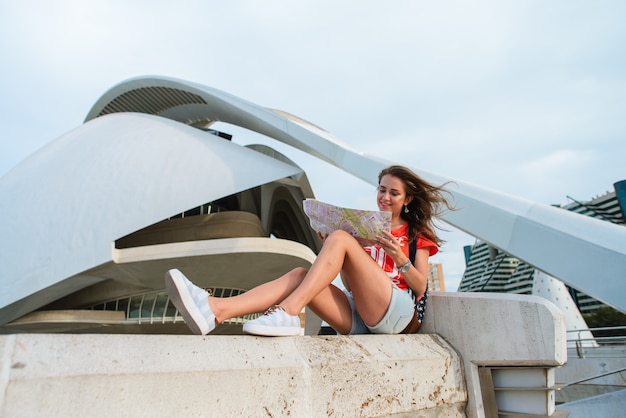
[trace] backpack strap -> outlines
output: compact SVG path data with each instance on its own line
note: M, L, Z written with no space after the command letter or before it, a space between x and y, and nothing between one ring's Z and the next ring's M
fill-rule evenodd
M416 253L417 239L411 241L411 236L409 236L410 243L409 244L409 258L412 264L414 264L415 260Z

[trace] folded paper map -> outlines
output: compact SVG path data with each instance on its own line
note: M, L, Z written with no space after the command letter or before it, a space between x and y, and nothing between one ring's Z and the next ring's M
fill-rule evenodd
M329 234L335 230L340 229L349 233L355 237L362 246L376 245L376 235L383 236L382 231L390 231L391 227L391 212L361 210L345 208L332 205L312 199L306 199L303 203L303 210L310 219L310 223L312 228L323 235Z

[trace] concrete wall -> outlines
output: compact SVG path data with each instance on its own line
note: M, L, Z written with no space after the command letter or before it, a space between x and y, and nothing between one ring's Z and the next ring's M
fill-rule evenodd
M468 393L467 415L471 417L482 417L489 416L489 409L484 405L479 375L479 367L499 367L503 366L551 368L561 366L567 361L566 332L563 313L553 304L545 299L535 296L492 293L480 293L432 292L429 297L427 312L420 332L440 335L458 351L463 361ZM548 410L554 410L554 396L549 400Z
M95 335L49 334L16 334L0 336L0 353L2 360L0 379L0 417L141 416L242 416L343 417L415 414L425 417L463 417L467 399L461 361L455 351L437 335L267 338L247 336Z
M22 417L114 416L365 416L416 415L426 417L483 417L491 415L495 406L493 387L490 396L492 405L485 401L484 372L487 368L512 367L516 370L543 368L549 371L565 363L567 357L564 316L553 304L539 297L499 294L443 293L433 292L430 296L428 311L421 331L418 335L310 336L287 338L267 338L247 336L108 335L102 334L17 334L0 336L0 416ZM554 411L554 397L546 396L543 407L549 417Z

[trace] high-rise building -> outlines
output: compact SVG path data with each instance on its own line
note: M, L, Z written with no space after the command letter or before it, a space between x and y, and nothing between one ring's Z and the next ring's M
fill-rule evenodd
M445 284L443 270L441 263L429 263L428 280L428 286L429 290L434 291L445 291Z
M591 217L622 225L626 224L625 208L626 200L626 180L622 180L614 184L614 191L610 191L596 197L588 201L580 201L568 196L568 198L571 202L566 205L562 206L562 208Z
M521 294L532 294L535 271L534 267L505 252L482 241L478 241L472 246L466 247L466 269L458 289L459 292L495 292ZM559 207L569 211L596 218L619 225L626 225L625 209L626 205L626 179L614 184L614 191L610 191L586 201L578 200L568 196L570 203ZM570 292L581 313L591 313L605 304L582 292L570 287Z

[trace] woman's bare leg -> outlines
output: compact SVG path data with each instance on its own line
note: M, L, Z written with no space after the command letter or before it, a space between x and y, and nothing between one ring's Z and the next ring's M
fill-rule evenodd
M263 284L235 297L223 298L209 297L209 303L218 323L230 318L257 312L262 312L272 305L279 304L288 314L297 315L307 305L318 315L340 333L348 333L352 325L351 309L343 291L331 284L341 271L348 282L352 291L357 309L364 322L369 325L376 325L385 314L391 298L391 285L388 277L352 236L342 231L335 231L325 241L322 250L308 272L302 268L295 269L277 279Z
M320 292L307 306L316 314L330 325L333 329L341 334L348 334L352 327L352 311L350 305L346 296L341 289L332 284Z
M209 297L209 303L218 323L222 322L227 319L252 313L263 312L271 306L277 304L285 298L301 283L307 272L305 268L296 268L277 279L260 285L239 295L225 298Z
M296 268L279 278L256 287L242 294L232 297L225 298L209 297L209 302L218 323L230 318L258 312L262 312L271 306L278 304L290 294L300 285L307 272L305 268ZM320 292L309 304L309 308L324 320L334 329L343 334L348 334L352 326L352 312L348 301L342 290L331 284Z
M325 320L338 318L341 324L345 323L342 319L345 315L345 305L342 301L342 307L336 307L337 300L341 300L339 295L333 290L328 290L328 294L321 294L331 283L341 271L348 282L353 293L357 309L364 322L369 325L375 325L380 321L386 312L391 298L391 284L388 276L364 250L352 236L343 231L335 231L325 239L324 245L317 258L302 281L280 304L285 311L292 315L298 314L304 306L311 304L315 312ZM317 299L318 295L323 299Z

